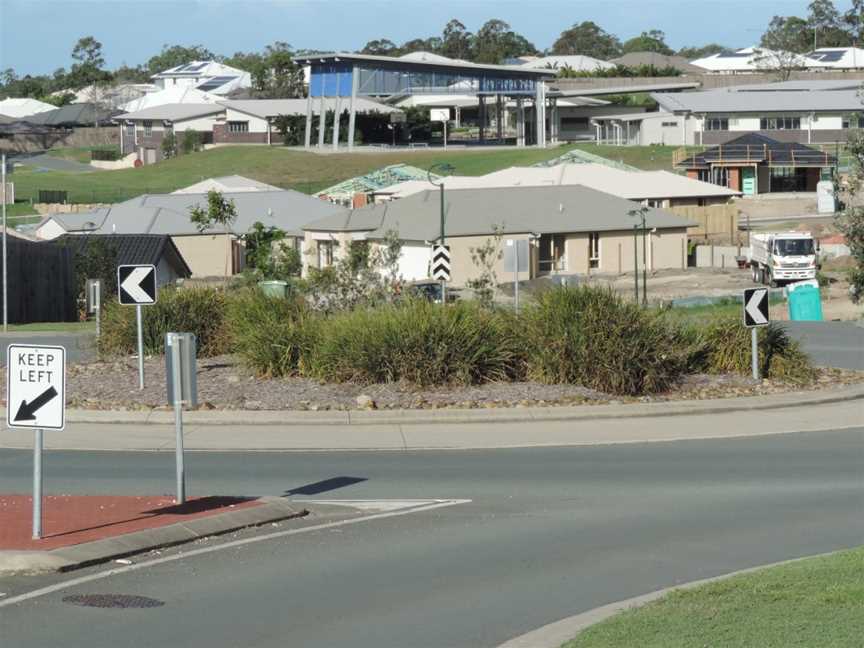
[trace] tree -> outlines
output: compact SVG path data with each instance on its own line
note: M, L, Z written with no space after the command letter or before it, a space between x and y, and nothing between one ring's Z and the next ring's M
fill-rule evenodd
M202 138L200 132L188 129L184 131L182 139L181 138L180 148L185 155L200 150L202 143Z
M398 53L398 48L395 43L387 39L376 39L368 42L360 52L362 54L385 56L396 56Z
M856 266L849 271L850 292L855 303L864 299L864 204L862 204L861 196L864 189L864 131L856 130L850 133L846 146L851 159L851 166L845 191L842 195L843 210L836 217L835 222L845 238ZM835 175L835 191L840 191L839 180Z
M803 60L799 53L809 51L809 44L807 40L806 23L803 19L793 16L788 17L774 16L769 24L768 28L761 38L761 47L756 49L755 63L758 68L774 72L780 81L788 80L793 70L800 69L803 65Z
M617 57L621 54L621 43L617 37L608 33L595 23L590 21L583 21L562 32L552 47L552 53L558 55L585 55L606 60Z
M207 195L207 206L206 210L197 204L189 209L190 220L199 232L203 233L217 226L221 227L229 242L226 246L226 253L225 276L228 277L232 252L232 247L230 237L231 229L238 216L235 203L230 199L225 199L219 191L210 190Z
M195 61L209 61L217 59L216 55L208 49L200 45L195 45L188 47L177 45L170 46L166 44L162 48L160 53L150 58L145 65L147 71L151 76L172 68Z
M813 49L820 47L844 47L851 44L850 34L843 28L840 15L832 0L813 0L808 7L807 23L813 38Z
M92 36L88 36L80 38L74 47L71 55L78 65L87 66L97 69L101 69L104 64L104 59L102 55L102 44Z
M284 98L303 97L305 93L305 87L303 69L294 62L294 55L289 44L280 41L267 46L259 61L252 71L253 85L256 91L256 96L263 98Z
M845 30L849 37L851 44L858 46L864 39L864 0L852 0L850 9L844 13L840 22L841 27Z
M451 19L445 26L443 31L439 53L444 56L455 59L467 60L471 60L472 56L472 34L466 30L465 25L456 19Z
M653 29L648 31L644 31L637 37L632 38L625 42L622 47L623 53L640 52L653 52L666 55L672 55L673 51L665 42L665 34L662 30Z
M260 222L255 222L251 230L243 236L246 246L246 258L247 268L260 279L288 280L300 275L302 268L302 262L299 252L293 247L285 245L286 234L284 230L272 226L266 227Z
M536 48L522 36L512 31L509 24L501 20L493 19L486 22L480 29L474 38L474 61L480 63L499 64L506 58L537 54Z
M501 245L503 234L503 226L494 226L493 231L493 236L485 241L480 247L468 247L472 262L479 271L478 276L466 282L466 285L474 290L475 296L482 306L489 307L493 305L495 290L498 283L495 267L504 254Z
M175 157L177 153L177 142L175 134L173 130L169 130L164 136L161 143L161 150L165 159L169 159Z
M729 50L728 48L716 43L712 43L700 47L692 46L684 47L678 50L677 55L692 60L699 59Z
M104 59L102 55L102 44L91 36L80 38L73 49L71 56L75 61L67 78L70 88L80 89L89 86L102 87L111 82L112 76L109 72L102 70ZM91 100L95 103L98 96ZM94 95L100 92L94 90Z

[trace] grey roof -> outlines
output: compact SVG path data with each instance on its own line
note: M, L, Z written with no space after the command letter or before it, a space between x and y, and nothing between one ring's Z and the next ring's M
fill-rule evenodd
M547 96L554 97L571 97L613 95L633 93L650 92L666 90L691 90L701 87L700 82L688 82L663 83L663 82L648 84L614 86L610 87L570 88L561 89L555 88L547 91Z
M97 108L93 103L85 102L64 105L54 110L41 112L26 117L26 121L37 125L56 126L74 126L79 125L92 126L97 119L100 124L109 121L116 112L102 108Z
M353 61L358 62L381 63L393 68L416 69L451 69L459 71L470 70L478 72L504 72L515 77L535 76L540 77L557 77L557 70L543 69L532 69L515 66L484 64L480 64L454 60L446 62L436 61L411 60L394 57L338 52L295 57L295 62L305 64Z
M225 108L221 105L214 104L174 103L155 106L137 111L118 115L115 119L140 120L163 120L178 121L222 112Z
M280 115L305 115L307 111L307 99L264 99L262 100L230 100L218 102L224 106L248 114L264 118L274 117ZM370 113L375 112L386 113L401 112L397 109L362 97L356 97L355 102L356 113ZM317 115L320 111L320 98L314 98L312 102L312 112ZM325 110L335 109L335 98L325 98ZM348 99L342 98L341 105L343 110L348 109Z
M819 80L805 79L803 80L792 80L779 82L747 84L726 87L726 91L747 92L776 91L825 91L848 90L857 90L864 83L861 79L845 80Z
M53 220L67 231L90 231L95 233L193 235L200 233L189 218L189 210L197 205L206 207L207 194L146 194L124 202L90 212L71 214L54 214L44 220ZM278 228L293 236L302 236L302 226L314 220L346 212L346 208L291 190L223 193L224 197L234 201L238 216L231 229L235 235L247 234L255 222ZM218 226L204 233L222 233Z
M73 234L61 236L57 240L62 244L72 247L75 253L82 252L93 242L102 241L115 246L117 253L117 265L128 264L147 264L158 265L164 257L173 267L180 277L191 277L191 271L187 263L169 236L165 235L139 234L90 234L86 235L77 235Z
M704 92L680 93L671 94L655 92L650 95L663 109L672 112L717 113L742 112L807 111L861 111L862 102L856 91L844 90L822 91L808 91L794 90L783 92L759 92L729 91L724 89Z
M504 233L555 233L630 230L637 220L627 213L640 207L637 203L579 185L568 186L518 187L450 190L445 192L446 234L450 236L491 235L498 226ZM430 241L439 237L440 194L437 190L430 189L402 199L372 205L310 223L303 228L308 231L366 231L369 239L381 238L390 230L398 231L401 240ZM659 209L648 208L647 225L653 228L682 228L694 225L688 220Z
M705 70L689 63L687 59L680 56L659 54L661 53L645 51L643 52L631 52L617 58L611 59L609 62L625 66L632 67L643 65L652 65L657 68L672 67L685 73L694 74L703 74Z

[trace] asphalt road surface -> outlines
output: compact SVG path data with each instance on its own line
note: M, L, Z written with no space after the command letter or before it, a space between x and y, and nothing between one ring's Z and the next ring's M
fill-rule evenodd
M804 349L816 365L858 370L864 370L864 326L860 326L853 322L817 322L796 321L782 323L793 337L800 341Z
M864 428L743 439L567 448L401 453L190 453L187 457L190 494L278 494L296 498L351 499L467 498L469 503L235 546L81 584L14 605L0 606L0 636L4 647L238 646L263 647L442 648L491 646L563 617L666 586L770 562L858 545L864 542ZM49 452L45 458L46 492L170 493L173 467L170 453ZM115 592L152 597L166 604L157 608L128 610L85 609L62 602L64 595ZM0 455L0 492L30 491L30 453L4 450ZM0 578L0 590L8 597L77 575ZM106 566L78 573L99 574Z

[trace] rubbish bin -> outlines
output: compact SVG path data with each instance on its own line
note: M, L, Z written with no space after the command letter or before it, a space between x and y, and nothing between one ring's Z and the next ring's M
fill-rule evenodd
M258 281L258 285L264 294L269 297L280 298L286 298L288 294L288 284L286 281L276 280Z
M814 280L808 280L794 283L787 286L789 317L791 321L823 321L820 291L818 282Z

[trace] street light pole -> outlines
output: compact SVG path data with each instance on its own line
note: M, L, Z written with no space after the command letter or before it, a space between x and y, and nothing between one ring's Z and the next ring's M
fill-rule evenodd
M642 210L642 219L641 224L642 228L643 266L643 306L647 306L647 255L646 232L646 227L645 210Z
M642 302L643 306L647 306L647 251L646 232L647 228L646 219L648 208L643 206L636 210L629 210L628 215L632 217L637 217L641 219L643 258L643 267L642 271L643 279L643 293ZM636 231L638 226L634 224L634 271L636 291L635 293L636 303L639 304L638 285L638 270L637 235Z
M432 181L432 170L438 168L445 173L453 171L454 167L447 163L436 163L431 166L427 173L427 177L431 185L439 187L440 205L440 244L443 248L445 244L445 217L444 182L443 177L439 183ZM441 283L441 295L442 305L446 305L446 283L442 278Z

